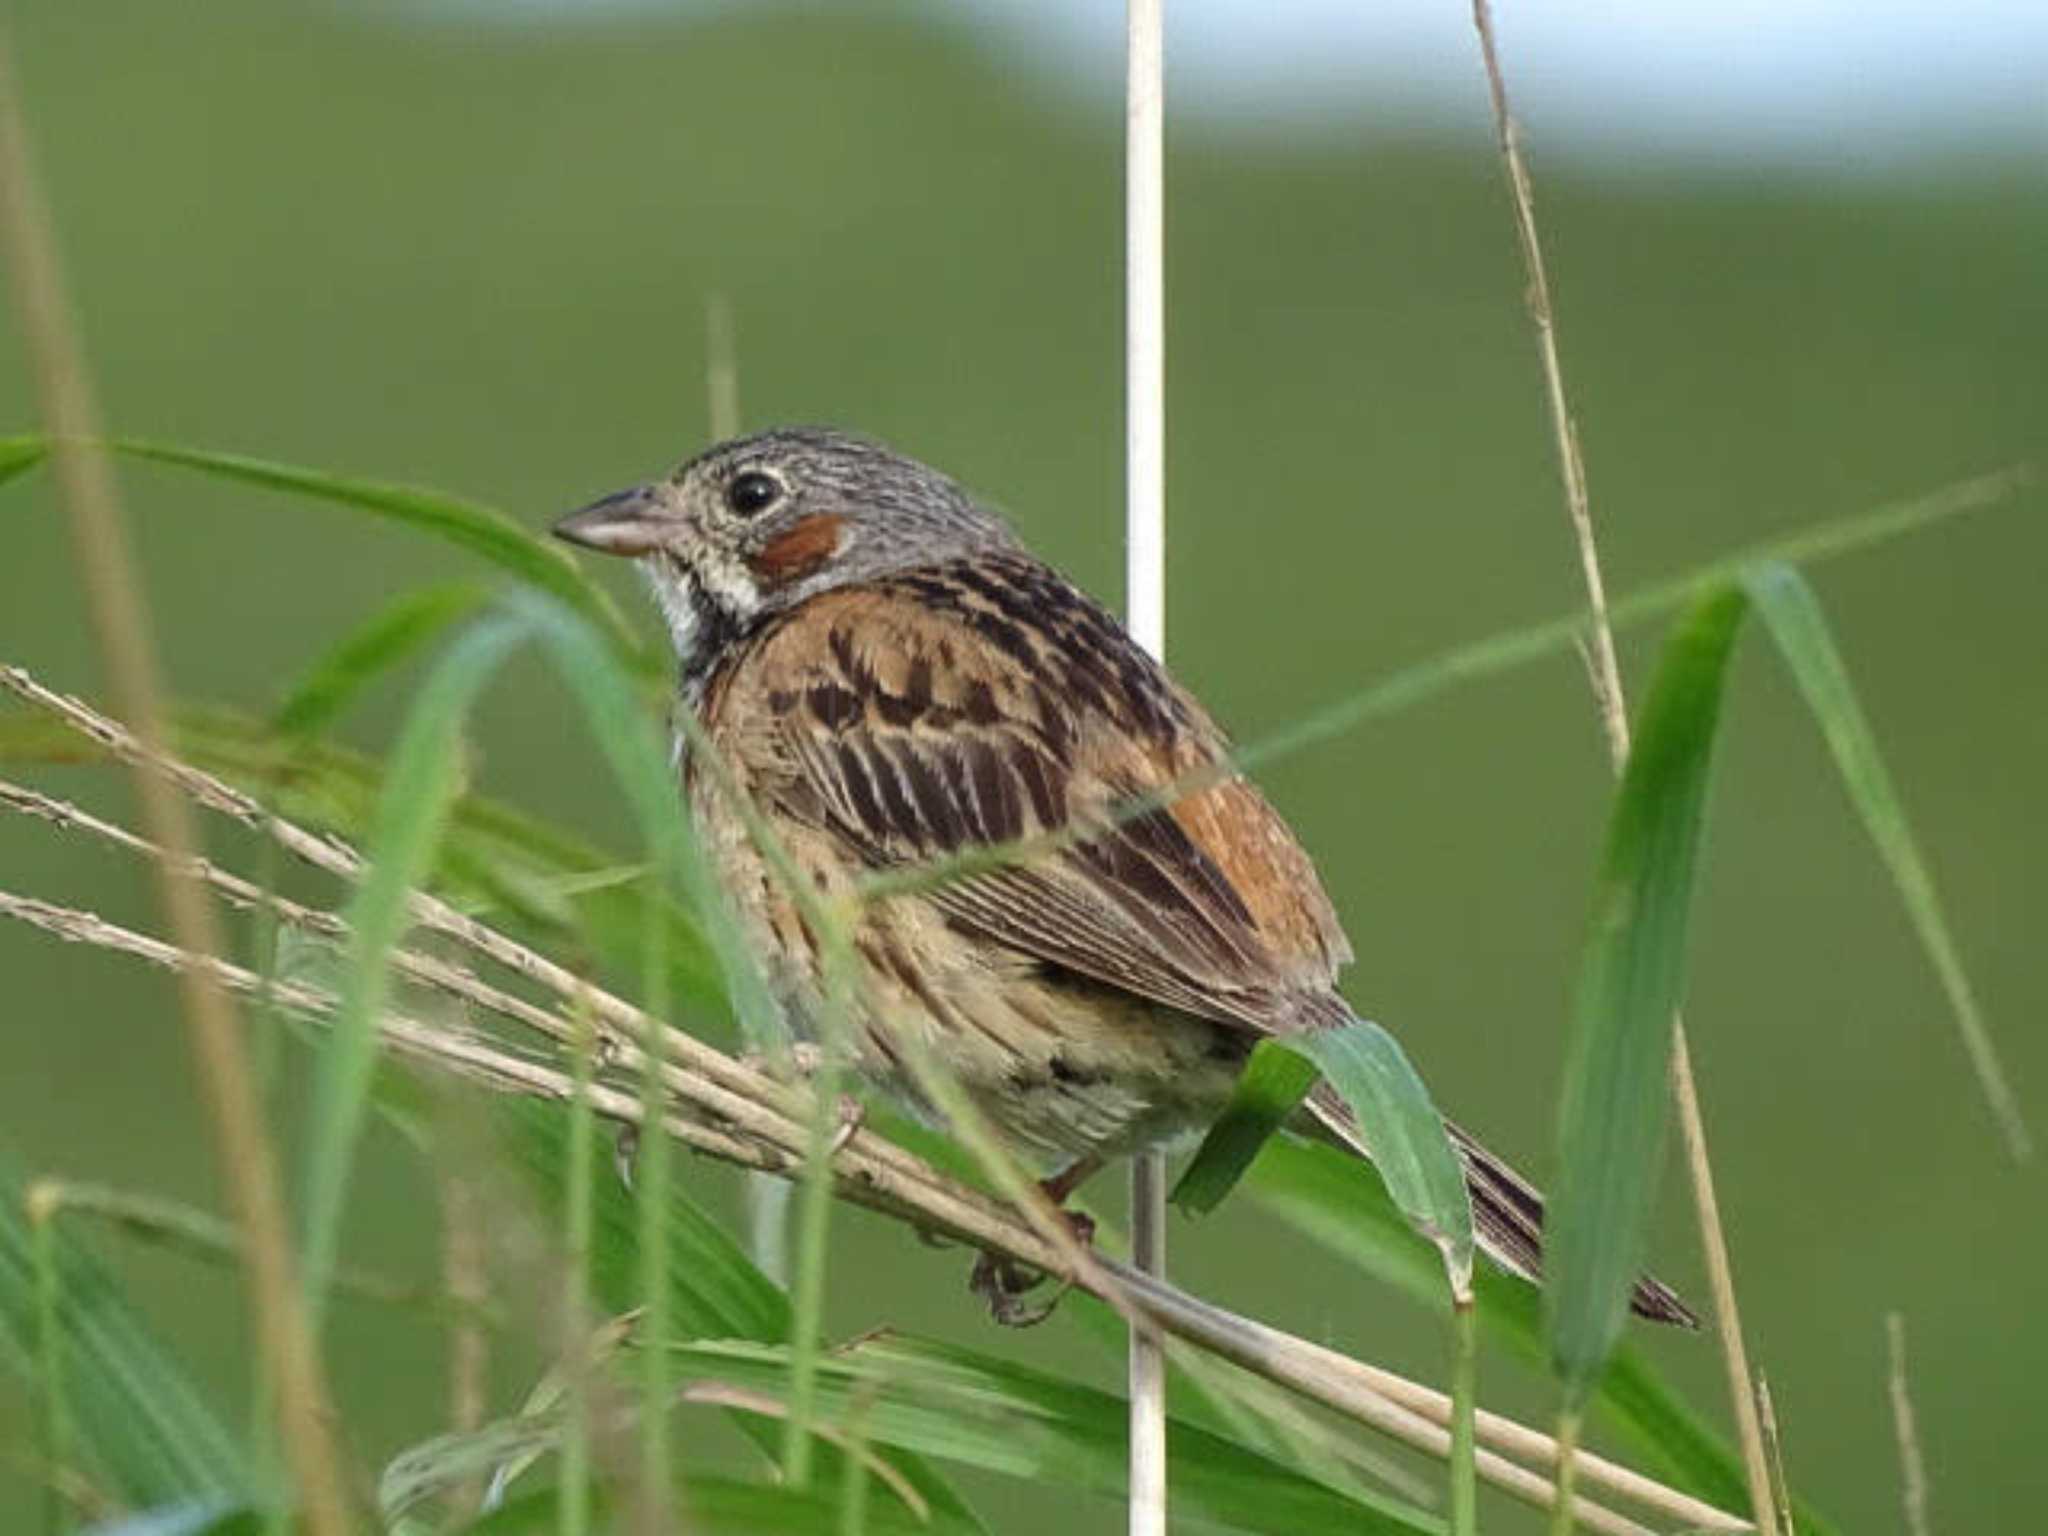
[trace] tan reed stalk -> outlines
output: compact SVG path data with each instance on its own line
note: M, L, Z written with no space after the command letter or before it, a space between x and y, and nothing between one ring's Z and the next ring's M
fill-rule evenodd
M1626 698L1614 642L1580 446L1565 387L1549 283L1534 206L1533 186L1521 148L1519 128L1511 113L1488 0L1473 0L1473 11L1526 274L1526 305L1534 328L1567 507L1593 618L1589 676L1616 776L1621 774L1631 750ZM1720 1216L1686 1031L1681 1017L1674 1015L1670 1073L1712 1295L1728 1388L1738 1428L1747 1482L1761 1536L1777 1536L1777 1516L1751 1382L1727 1241Z
M122 523L122 514L81 349L74 332L48 211L37 188L8 37L0 30L0 244L4 244L15 306L51 443L53 467L69 517L91 624L111 692L145 744L165 740L164 715L149 622ZM239 1223L247 1234L256 1341L305 1525L316 1536L343 1536L353 1528L338 1448L330 1431L331 1401L298 1282L284 1203L234 1009L206 966L192 966L179 973L191 1048L210 1112L218 1160ZM163 774L144 761L133 772L143 823L171 856L154 864L161 903L183 950L206 957L221 948L214 912L188 866L196 844L190 808Z

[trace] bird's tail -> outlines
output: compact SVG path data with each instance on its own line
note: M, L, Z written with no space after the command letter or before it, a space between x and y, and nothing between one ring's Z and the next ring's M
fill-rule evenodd
M1476 1245L1498 1267L1538 1285L1542 1284L1544 1199L1528 1182L1459 1127L1446 1120L1445 1131L1464 1164L1473 1213ZM1326 1083L1318 1083L1305 1103L1300 1130L1371 1160L1367 1139L1345 1101ZM1631 1310L1644 1318L1695 1329L1700 1320L1669 1288L1651 1276L1638 1278L1631 1299Z

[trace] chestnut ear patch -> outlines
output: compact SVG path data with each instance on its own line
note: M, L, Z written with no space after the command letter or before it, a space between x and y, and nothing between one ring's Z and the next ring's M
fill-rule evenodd
M839 547L843 517L828 513L815 515L798 521L766 544L748 562L755 577L767 588L782 586L811 574L834 555Z

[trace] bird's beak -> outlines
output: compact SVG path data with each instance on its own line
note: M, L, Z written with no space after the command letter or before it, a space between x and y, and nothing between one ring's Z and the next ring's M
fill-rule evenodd
M670 515L652 487L643 485L609 495L555 522L552 533L566 541L601 552L634 558L650 553L664 542Z

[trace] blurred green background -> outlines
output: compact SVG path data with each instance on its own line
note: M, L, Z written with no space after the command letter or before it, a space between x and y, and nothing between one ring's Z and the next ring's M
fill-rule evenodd
M732 302L747 422L832 421L875 432L981 488L1054 560L1109 597L1121 583L1121 115L1116 101L1010 64L957 17L873 9L489 29L399 26L286 3L96 3L18 7L18 68L108 417L117 430L465 492L531 522L660 468L703 443L705 295ZM1477 64L1457 132L1178 116L1170 136L1170 645L1177 670L1249 741L1409 660L1579 600ZM1898 1528L1881 1319L1904 1311L1940 1529L2003 1530L2047 1493L2044 1177L2007 1160L1964 1064L1935 984L1798 700L1754 641L1735 688L1709 844L1690 1018L1754 1353L1773 1385L1794 1481L1855 1532ZM2048 418L2048 181L2020 160L1925 163L1845 184L1723 164L1711 173L1547 155L1537 120L1539 195L1611 584L1618 590L1745 542L2042 454ZM1359 951L1351 998L1402 1035L1442 1102L1536 1172L1546 1169L1565 1008L1607 779L1583 677L1557 660L1274 764L1263 779L1316 854ZM2040 495L1816 572L2037 1129L2048 1126L2048 979L2041 962L2048 769L2047 507ZM397 590L468 569L448 551L340 512L164 472L125 474L166 670L181 695L265 707L312 654ZM0 1140L34 1167L220 1205L167 982L7 926ZM1398 1368L1440 1377L1444 1341L1408 1303L1368 1290L1243 1202L1174 1232L1177 1277L1222 1301ZM1118 1366L1066 1318L1028 1336L997 1335L963 1289L966 1260L842 1213L829 1322L842 1334L902 1319L1114 1384ZM630 849L625 816L559 691L531 666L497 687L478 738L480 785ZM0 655L69 690L99 689L63 524L41 476L6 489ZM439 1341L429 1326L343 1303L334 1366L360 1451L380 1458L441 1422ZM248 1372L236 1286L180 1259L115 1247L116 1263L189 1363L232 1400ZM0 883L155 926L137 870L13 818L0 823ZM419 1164L385 1134L370 1145L351 1234L362 1264L422 1276L433 1262L430 1190ZM1723 1419L1712 1343L1660 1336L1653 1356ZM1021 1501L1006 1529L1117 1530L1115 1506ZM1658 1267L1700 1295L1689 1213L1671 1184ZM12 329L0 365L0 432L30 428L34 412ZM1545 1385L1505 1360L1485 1378L1490 1403L1548 1415ZM347 731L365 747L385 744L404 693L394 684ZM0 1528L26 1520L31 1486L0 1457ZM525 1392L535 1361L500 1360L499 1406ZM126 804L112 777L75 774L57 787ZM14 1389L0 1392L0 1444L28 1422ZM725 1176L692 1164L684 1176L730 1203ZM1631 636L1627 660L1640 684L1654 636ZM1534 1529L1527 1512L1495 1507L1490 1529Z

